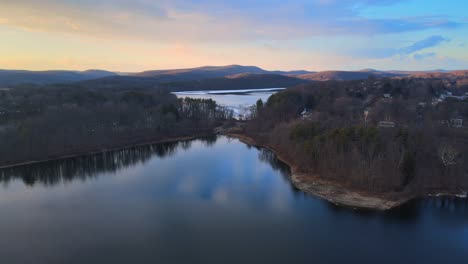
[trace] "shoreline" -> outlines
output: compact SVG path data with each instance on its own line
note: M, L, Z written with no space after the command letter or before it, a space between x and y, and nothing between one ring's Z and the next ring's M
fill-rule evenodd
M150 141L142 143L132 144L124 144L117 146L106 148L84 151L77 153L58 155L55 157L51 157L43 159L14 163L6 165L0 165L0 169L6 169L24 166L36 164L46 162L55 161L65 159L78 157L103 153L109 151L115 151L127 149L135 147L143 146L148 145L168 143L183 141L194 140L203 136L187 136L183 137L179 137Z
M373 194L359 190L352 189L336 182L324 180L316 176L298 172L297 167L276 149L270 146L258 144L255 139L242 134L232 133L225 133L226 136L235 138L246 144L254 146L268 149L274 153L278 159L288 165L291 171L290 180L295 187L303 192L327 201L336 205L356 209L387 211L399 207L415 199L422 198L428 196L442 196L466 198L468 193L455 193L442 191L437 193L427 193L423 195L414 194L401 192L397 193L391 193Z
M327 201L335 205L356 209L385 211L396 208L415 199L426 197L449 197L468 198L468 192L459 192L457 193L448 191L432 192L428 192L423 195L413 194L401 192L397 193L388 193L376 194L350 188L337 182L320 179L318 176L299 172L298 168L288 159L272 146L259 144L256 140L243 134L224 132L213 133L237 139L244 144L267 149L273 152L278 159L287 165L291 171L289 178L294 187L303 192ZM59 160L103 153L109 151L116 151L142 146L192 140L203 137L204 135L177 137L151 141L134 144L126 144L112 147L86 151L42 159L15 163L7 165L0 166L0 170Z

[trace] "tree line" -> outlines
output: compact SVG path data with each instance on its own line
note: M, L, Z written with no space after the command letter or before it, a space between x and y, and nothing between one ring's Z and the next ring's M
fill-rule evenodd
M244 133L260 143L272 146L293 162L293 166L307 174L316 176L369 192L412 192L423 193L427 192L468 190L468 167L466 163L468 151L468 131L465 126L455 128L444 122L455 116L461 119L468 119L468 101L455 99L439 100L440 95L449 91L455 94L464 94L468 89L467 85L448 88L442 80L403 78L356 81L333 81L308 84L288 89L271 96L267 102L258 102L251 121L247 123ZM392 122L390 127L382 127L378 124L382 121Z
M73 87L62 87L52 86L39 88L23 86L1 92L0 101L0 165L4 165L32 160L52 158L70 154L79 153L160 140L169 138L195 136L208 134L225 119L232 118L232 112L216 104L212 99L179 99L168 91L157 89L77 89Z

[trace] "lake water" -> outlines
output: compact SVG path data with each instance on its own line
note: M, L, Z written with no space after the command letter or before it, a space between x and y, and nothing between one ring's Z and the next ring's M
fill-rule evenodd
M180 98L188 97L192 98L207 99L211 99L215 100L218 104L226 107L233 110L236 117L244 116L250 114L250 107L256 103L260 98L265 103L271 95L281 90L284 90L284 88L269 88L267 89L237 90L223 90L201 91L175 92L173 93Z
M19 263L49 264L64 263L281 263L466 263L468 256L468 204L466 200L437 198L416 202L388 213L359 212L335 206L295 190L288 180L288 168L276 159L271 152L248 146L234 139L217 137L198 140L140 147L4 170L0 171L0 263L14 264Z

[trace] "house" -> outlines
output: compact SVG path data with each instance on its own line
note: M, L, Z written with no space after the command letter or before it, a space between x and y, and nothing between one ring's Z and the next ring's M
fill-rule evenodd
M316 111L310 111L306 110L301 113L301 119L304 120L316 122L320 121L321 115L321 113Z
M312 112L309 111L309 109L305 108L304 109L301 113L301 118L304 120L309 120L311 116Z
M446 126L449 127L450 125L450 124L449 120L440 120L436 122L438 123L438 124L442 126Z
M439 98L434 98L432 101L432 105L434 106L442 102L443 102L443 100Z
M450 98L460 100L464 100L468 98L468 95L466 93L463 95L454 95L452 94L454 93L446 91L448 92L445 92L445 94L441 94L440 97L441 100L444 100Z
M381 128L394 128L395 126L395 122L391 121L381 121L378 123L378 127Z
M379 89L383 88L383 86L381 82L377 81L373 83L373 87L377 89Z
M450 126L454 128L462 128L463 126L463 119L460 117L454 117L456 118L451 118L450 121Z

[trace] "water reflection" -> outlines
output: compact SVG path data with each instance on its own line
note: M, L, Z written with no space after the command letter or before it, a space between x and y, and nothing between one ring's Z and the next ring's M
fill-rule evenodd
M290 168L284 163L277 159L276 155L271 151L267 149L261 148L256 148L259 152L258 156L259 160L268 164L276 171L280 171L282 175L286 175L290 174Z
M332 211L340 213L347 213L351 212L362 217L367 217L371 218L376 217L382 217L382 219L387 220L397 219L397 220L409 223L413 222L417 222L423 213L429 210L435 214L443 218L448 213L456 214L460 216L458 219L462 221L463 223L468 224L468 199L456 197L441 196L439 197L429 197L421 199L416 199L390 211L382 212L371 210L350 208L330 203L326 203L327 207ZM268 163L274 171L279 171L286 180L290 174L290 168L284 163L277 159L276 155L270 150L262 148L257 148L258 152L258 157L261 162ZM293 191L301 196L305 195L302 191L298 189L289 181Z
M445 224L453 224L468 225L468 199L464 198L450 197L425 197L427 198L416 199L391 210L383 212L373 210L359 209L353 209L336 205L331 203L327 203L327 207L333 212L340 214L352 213L353 215L357 215L362 218L375 219L375 218L387 223L395 223L411 225L419 223L430 214L432 219Z
M31 187L38 183L48 186L52 186L64 182L69 182L75 180L84 180L93 178L102 173L114 173L123 168L145 163L153 157L165 158L174 155L178 149L189 150L193 144L191 139L186 141L170 142L166 143L138 146L124 149L107 151L91 155L74 157L15 167L0 169L0 182L7 184L14 179L20 179L27 185ZM215 144L217 140L217 136L211 136L198 139L207 146L211 146Z
M280 173L280 174L288 185L290 186L292 192L296 198L302 198L308 195L306 195L306 194L299 189L290 181L290 177L291 171L288 165L283 162L277 158L277 156L271 150L263 148L259 148L255 147L258 151L258 157L259 161L266 163L270 165L272 169ZM249 147L251 147L250 144Z
M406 204L399 208L395 210L399 219L403 216L412 215L416 214L420 217L425 216L424 212L425 214L430 213L432 218L436 220L444 223L448 223L458 225L468 225L468 199L464 198L452 197L447 197L444 196L440 197L428 197L423 199L419 199Z
M206 139L140 147L88 156L21 167L3 171L0 180L11 183L0 189L0 245L0 263L92 263L332 263L465 263L468 256L466 249L468 242L468 200L444 197L430 198L412 202L389 212L358 211L333 205L309 195L295 191L289 180L289 169L269 151L247 146L234 139L211 137ZM70 182L62 185L56 183L65 181Z

